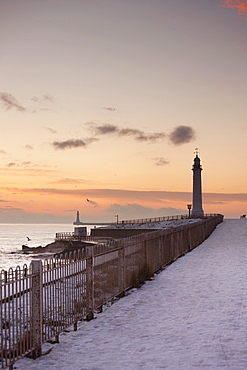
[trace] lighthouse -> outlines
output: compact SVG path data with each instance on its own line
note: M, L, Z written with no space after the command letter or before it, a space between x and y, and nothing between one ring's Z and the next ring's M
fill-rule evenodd
M199 218L204 216L204 212L202 208L202 191L201 178L201 174L202 168L200 164L200 157L199 159L198 154L196 151L196 156L194 159L194 164L192 168L193 174L193 200L192 213L192 217L197 217Z
M80 211L77 211L76 220L77 221L73 222L73 225L81 225L84 224L80 221L79 212Z

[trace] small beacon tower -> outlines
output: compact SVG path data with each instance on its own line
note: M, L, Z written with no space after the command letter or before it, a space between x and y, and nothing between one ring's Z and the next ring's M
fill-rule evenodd
M194 164L192 168L193 174L193 196L192 217L202 217L204 216L204 212L202 208L202 193L201 178L201 174L202 168L200 164L200 158L198 157L198 153L196 150L196 156L194 159Z
M77 221L73 222L73 225L81 225L84 224L80 221L79 212L80 211L77 211L76 220Z

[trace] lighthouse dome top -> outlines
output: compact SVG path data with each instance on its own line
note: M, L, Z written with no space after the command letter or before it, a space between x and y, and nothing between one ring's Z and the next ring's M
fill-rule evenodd
M193 169L198 168L202 169L200 163L200 158L199 158L197 153L196 152L196 157L194 159Z
M195 158L194 159L195 164L196 163L200 163L200 157L199 159L198 155L197 153Z

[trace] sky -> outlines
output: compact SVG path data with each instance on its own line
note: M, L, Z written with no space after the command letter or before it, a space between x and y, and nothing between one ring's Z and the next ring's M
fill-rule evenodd
M202 166L203 209L205 213L221 213L229 219L247 213L247 175L245 170L247 122L247 79L246 66L247 2L234 0L62 0L0 0L0 44L1 48L0 89L0 223L69 223L75 220L76 210L80 210L80 217L83 222L115 222L117 214L119 220L186 214L188 205L192 200L192 164L197 150Z

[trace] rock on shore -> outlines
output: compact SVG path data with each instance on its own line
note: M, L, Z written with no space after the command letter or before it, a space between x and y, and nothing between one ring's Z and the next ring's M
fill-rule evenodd
M56 241L49 244L44 247L40 246L36 247L29 247L25 245L22 245L22 252L25 254L50 254L54 255L68 253L72 251L87 247L88 246L92 245L92 243L83 242L77 241Z

